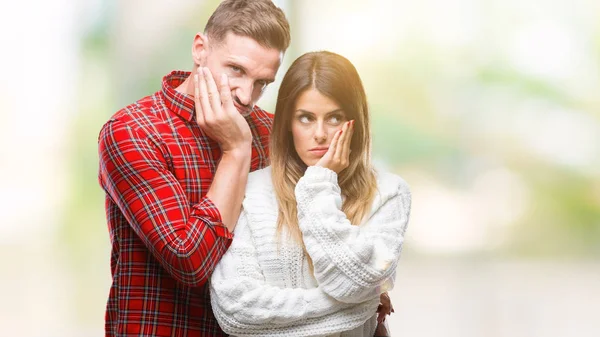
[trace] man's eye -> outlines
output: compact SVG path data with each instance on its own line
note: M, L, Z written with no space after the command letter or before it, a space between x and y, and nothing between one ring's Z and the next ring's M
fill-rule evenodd
M237 73L241 73L242 69L240 67L234 66L230 66L233 72Z
M261 91L265 89L267 88L265 87L267 87L269 83L266 82L268 81L257 81L257 85L261 90Z

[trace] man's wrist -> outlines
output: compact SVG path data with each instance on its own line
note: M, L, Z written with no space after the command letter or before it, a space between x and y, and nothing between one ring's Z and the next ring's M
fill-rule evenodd
M232 148L230 149L224 149L223 152L223 157L228 157L233 159L237 161L238 160L250 159L251 158L252 150L251 143L246 143L248 144L243 144Z

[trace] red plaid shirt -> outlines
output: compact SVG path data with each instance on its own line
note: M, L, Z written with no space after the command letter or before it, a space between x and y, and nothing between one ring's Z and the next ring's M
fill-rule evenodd
M103 127L99 136L99 181L106 194L106 212L112 246L111 261L112 284L107 305L105 321L106 336L225 336L216 321L211 310L207 282L215 266L230 245L232 235L223 224L219 211L213 203L205 196L211 184L221 153L218 144L206 136L195 122L194 99L174 90L191 73L175 71L164 77L161 90L130 105L116 113ZM268 139L272 124L272 115L256 107L247 118L253 135L251 171L268 166Z

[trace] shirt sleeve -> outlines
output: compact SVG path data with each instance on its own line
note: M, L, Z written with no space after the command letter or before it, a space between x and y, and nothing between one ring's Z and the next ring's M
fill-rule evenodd
M337 182L337 173L322 167L310 166L297 184L295 191L298 209L299 224L307 251L313 260L315 276L320 286L332 297L345 302L358 302L392 288L397 264L399 260L410 211L411 196L407 185L399 176L386 182L385 193L378 195L377 207L367 221L359 226L353 226L341 210L342 203L341 192Z
M211 306L219 324L226 333L238 336L280 336L287 335L304 336L325 335L358 327L373 316L379 302L378 296L358 305L339 302L328 295L320 288L281 288L267 284L261 269L245 211L243 210L235 230L235 237L230 247L215 269L210 282L210 290Z
M166 162L157 146L149 137L141 135L128 125L117 119L106 124L100 133L99 140L99 179L101 185L112 201L116 203L129 224L152 254L172 277L180 282L189 286L200 286L207 281L217 262L227 249L231 241L232 235L223 224L219 211L209 198L203 197L198 204L191 205L176 177L168 170Z

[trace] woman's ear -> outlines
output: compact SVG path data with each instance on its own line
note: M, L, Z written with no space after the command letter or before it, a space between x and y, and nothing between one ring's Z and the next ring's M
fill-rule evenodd
M195 65L204 65L208 51L208 36L200 32L195 35L193 42L192 49L192 54L193 60Z

